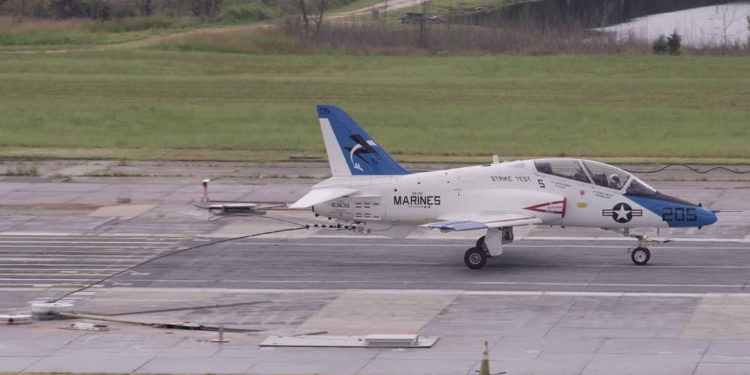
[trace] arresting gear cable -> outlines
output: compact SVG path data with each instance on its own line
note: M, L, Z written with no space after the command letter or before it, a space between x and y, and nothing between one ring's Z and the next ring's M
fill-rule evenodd
M738 174L746 174L750 173L750 170L742 171L730 169L722 166L718 166L705 170L700 170L689 165L685 164L668 164L658 169L641 171L624 169L631 173L646 174L657 173L669 168L679 166L684 167L695 173L702 174L706 174L716 170L723 170L731 173Z
M230 238L218 240L186 248L177 250L151 258L136 264L78 289L69 292L48 302L53 303L57 302L74 294L88 289L136 268L155 261L161 259L184 252L214 245L243 239L278 233L300 230L309 228L309 225L305 225L286 220L279 220L296 225L298 227L281 229L246 235Z

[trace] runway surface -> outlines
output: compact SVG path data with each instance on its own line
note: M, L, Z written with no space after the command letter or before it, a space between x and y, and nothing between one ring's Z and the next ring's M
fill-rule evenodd
M471 245L471 241L397 240L352 237L348 238L277 239L230 242L177 255L139 268L137 273L118 278L118 282L137 287L199 287L277 289L425 289L525 291L684 292L692 293L711 292L716 293L747 292L750 279L750 243L712 242L672 243L653 247L651 263L645 266L634 266L625 250L632 245L629 241L583 240L520 241L508 246L502 256L491 258L482 270L471 270L463 265L463 251Z
M68 330L69 321L38 321L30 325L0 326L0 372L64 372L274 374L476 374L484 341L489 342L492 373L601 375L650 374L737 375L750 373L750 182L726 174L718 181L688 180L684 172L668 171L655 177L665 192L724 211L718 224L702 229L679 229L657 234L676 241L651 247L652 257L648 266L634 266L625 250L635 241L598 229L523 227L516 231L517 242L507 245L502 256L491 258L481 271L469 270L463 263L463 252L475 242L475 233L453 236L420 231L405 239L390 239L338 231L311 229L237 240L185 251L141 266L64 299L81 312L142 322L188 322L248 330L226 333L231 343L215 344L216 332L167 330L108 321L110 332ZM0 178L0 313L29 313L29 302L54 299L154 257L229 238L295 227L274 217L301 224L326 223L325 218L313 218L309 212L269 211L266 217L217 217L196 206L202 193L194 178L90 178L85 175L103 169L134 173L198 175L241 170L241 165L166 165L148 163L118 166L113 163L76 165L49 162L42 168L43 178ZM254 166L253 177L229 179L212 185L212 198L228 201L290 202L304 194L311 183L326 173L325 166L287 168L291 178L263 180L259 174L283 175L283 165ZM258 345L269 335L299 335L313 332L346 335L377 333L411 333L441 337L434 348L422 349L263 348ZM51 178L63 171L72 181ZM304 173L313 173L316 179L297 178Z
M174 241L127 237L121 238L81 237L75 236L63 237L11 236L9 237L0 237L0 287L28 287L37 288L60 287L81 287L154 256L175 243Z

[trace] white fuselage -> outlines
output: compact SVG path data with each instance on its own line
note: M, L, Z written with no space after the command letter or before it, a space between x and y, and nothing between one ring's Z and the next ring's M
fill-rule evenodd
M531 214L541 219L543 225L609 228L666 227L667 223L662 218L623 195L625 187L618 190L571 179L538 172L531 160L518 161L402 175L333 177L316 185L313 189L338 188L351 188L359 191L353 194L315 205L312 210L319 215L350 221L361 222L374 221L415 225L466 216L497 212ZM631 208L629 222L623 223L614 220L612 210L620 203L626 203Z

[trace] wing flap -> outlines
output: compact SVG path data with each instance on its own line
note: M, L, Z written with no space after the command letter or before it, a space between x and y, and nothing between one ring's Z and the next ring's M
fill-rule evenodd
M294 209L308 208L314 205L326 202L343 196L352 194L357 192L357 189L347 188L323 188L319 189L313 189L297 201L288 207Z
M442 231L461 231L478 230L503 227L517 226L537 224L543 221L536 216L525 214L504 213L500 214L482 215L450 218L444 221L425 224L420 226L432 229L438 229Z

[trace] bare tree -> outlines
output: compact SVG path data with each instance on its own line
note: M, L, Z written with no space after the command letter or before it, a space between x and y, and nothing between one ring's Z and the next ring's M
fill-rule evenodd
M719 33L720 45L722 47L728 47L731 43L732 45L731 30L734 24L741 18L737 16L737 7L730 4L717 4L715 8L715 16L720 24L717 28Z
M313 0L313 9L314 13L311 15L311 19L315 25L315 34L318 34L323 21L323 17L325 12L328 8L328 0Z
M195 17L210 17L216 14L219 10L223 1L224 0L190 0L190 5L191 11Z
M298 0L299 11L300 11L303 26L303 30L305 34L309 33L309 23L310 23L308 14L309 14L308 8L307 7L306 0Z
M419 22L419 29L418 46L421 48L429 48L430 44L430 24L427 19L429 17L430 5L430 0L428 0L423 3L423 10Z
M388 8L388 0L385 0L382 12L382 21L384 27L386 24Z
M137 0L137 5L141 14L147 16L149 16L153 14L153 0Z
M316 36L319 32L324 18L324 15L328 8L328 0L297 0L297 10L299 11L304 33L309 34L310 32L311 24L315 26L314 32Z

